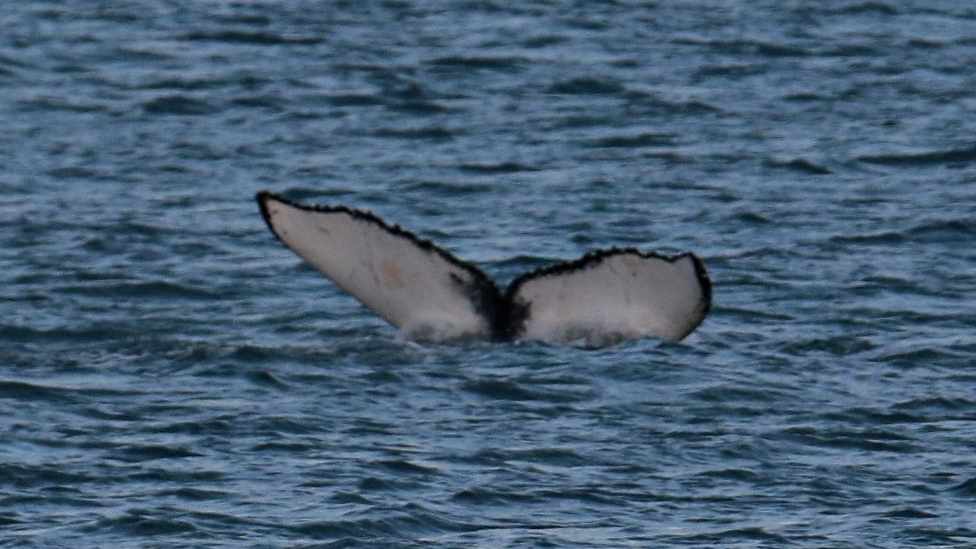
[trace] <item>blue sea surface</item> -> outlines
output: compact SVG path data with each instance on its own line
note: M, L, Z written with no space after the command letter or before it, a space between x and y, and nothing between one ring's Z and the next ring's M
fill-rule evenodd
M976 9L971 0L639 1L590 2L35 0L0 5L0 548L474 547L969 548L976 546ZM410 342L279 244L265 226L252 197L263 188L299 201L365 208L479 265L503 284L527 270L612 245L673 253L689 249L704 258L714 285L713 309L701 328L680 344L644 339L595 350L535 343L426 345Z

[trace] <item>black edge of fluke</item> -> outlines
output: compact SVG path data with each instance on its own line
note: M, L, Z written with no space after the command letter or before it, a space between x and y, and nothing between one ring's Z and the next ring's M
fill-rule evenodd
M256 194L255 198L259 206L262 217L272 234L280 241L282 240L273 227L268 209L267 202L270 199L278 200L287 203L287 201L267 190L261 190Z
M690 256L693 261L698 281L704 296L704 306L702 316L702 321L710 310L712 303L712 285L710 277L706 269L703 261L695 254L691 252L686 252L680 255ZM693 330L702 323L700 322L691 329Z
M468 297L487 320L491 328L493 339L499 339L504 321L504 304L502 294L496 282L475 265L460 259L431 241L420 237L396 224L390 225L371 212L342 206L333 206L318 204L304 204L293 201L267 190L261 190L255 196L266 224L278 240L287 245L276 232L271 220L271 215L268 209L268 201L273 200L304 211L327 213L343 213L353 218L370 223L395 236L405 238L425 251L435 253L450 263L468 272L472 277L474 285L463 288Z
M645 253L631 247L625 248L612 247L592 251L575 260L565 261L541 267L521 275L512 281L505 293L506 298L512 297L524 283L532 279L549 275L566 274L600 264L606 258L618 255L633 255L647 259L660 259L672 263L690 255L695 263L696 272L699 277L699 282L703 283L701 275L705 273L703 263L691 252L685 252L670 256L654 252ZM710 299L710 285L706 274L703 286L703 290Z

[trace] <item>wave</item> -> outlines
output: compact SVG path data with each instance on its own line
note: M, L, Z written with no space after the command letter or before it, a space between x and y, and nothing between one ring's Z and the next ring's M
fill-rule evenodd
M550 85L547 91L554 94L579 95L610 95L621 94L627 89L618 80L611 78L576 77L571 79L559 81Z
M475 182L464 182L427 180L414 183L408 183L403 186L404 190L437 197L461 197L477 195L489 195L495 190L492 186L487 184Z
M740 542L752 543L758 542L763 546L768 543L773 543L777 546L788 546L794 542L789 538L766 530L760 527L743 527L700 533L670 536L674 541L689 542L711 546L714 544L720 544L724 545L730 543L737 546Z
M51 292L94 297L105 297L115 299L122 297L150 299L216 300L222 299L222 295L211 290L182 283L166 281L121 281L109 283L74 285L63 285L52 288Z
M133 509L125 512L121 516L103 518L88 526L84 529L92 532L111 531L119 532L127 535L144 536L165 536L198 532L199 528L190 521L180 518L175 518L180 514L173 512L164 513L168 516L160 516L159 511L143 509Z
M674 145L675 134L642 133L635 135L612 135L597 139L591 142L590 146L601 148L634 148L651 147L670 146Z
M338 107L374 106L387 104L382 96L374 94L352 93L340 93L325 96L327 101L332 105Z
M401 511L386 512L383 517L367 517L336 520L313 521L287 525L292 532L315 539L353 539L370 540L373 545L383 545L384 539L414 539L419 535L425 535L441 533L454 533L476 531L487 527L478 524L455 520L445 514L428 510L418 504L406 504Z
M884 245L895 245L910 242L915 242L933 244L947 244L959 242L969 242L976 234L976 222L970 219L951 218L949 219L939 219L925 220L900 229L873 230L865 233L851 233L831 236L828 241L843 244Z
M843 450L855 450L873 452L887 452L899 454L910 454L918 452L923 448L914 437L907 436L895 431L876 427L861 429L840 429L828 427L798 426L782 429L779 436L807 445L823 448Z
M493 163L465 163L460 165L460 170L465 171L486 174L527 172L538 171L542 168L510 161L509 162Z
M141 444L109 449L104 456L107 459L133 463L160 460L180 459L184 458L201 457L205 455L180 445L145 444Z
M156 115L174 115L197 116L208 115L219 112L219 108L204 100L180 94L175 94L159 97L143 103L142 107L145 112Z
M40 400L58 402L71 402L76 400L76 396L72 390L66 388L41 385L22 381L10 380L0 380L0 398L32 401L36 401Z
M444 141L454 139L454 133L446 128L439 126L428 126L430 127L412 128L380 128L372 131L371 135L375 137L384 138L415 140L423 140Z
M823 175L832 174L831 170L806 158L794 158L790 159L771 159L767 160L766 164L772 167L789 169L796 172L813 175Z
M438 67L455 68L464 70L473 69L482 69L506 72L512 72L518 70L525 60L515 57L492 57L470 56L447 56L435 58L429 62L433 66Z
M118 339L120 324L109 323L85 327L64 326L45 328L17 325L0 325L0 341L15 342L76 342L113 341Z
M69 97L42 97L44 96L20 101L20 106L23 110L40 112L43 111L61 111L77 113L107 113L111 111L111 105L92 102L86 102L77 98Z
M509 379L480 379L466 382L463 386L464 389L483 397L494 400L525 402L537 401L559 403L577 402L587 400L595 396L590 389L576 391L570 390L564 386L550 387L546 386L538 387L528 383L522 383Z
M679 44L695 46L704 46L722 53L742 55L754 55L773 58L794 57L805 57L814 54L805 48L795 45L761 40L747 39L724 40L720 39L706 39L695 37L684 37L677 40Z
M263 31L220 30L218 31L197 31L184 34L179 40L202 42L219 42L233 44L256 45L316 45L326 42L327 38L323 36L295 35L282 34Z
M855 158L859 161L874 164L903 167L920 167L945 164L969 164L976 160L976 145L964 147L931 151L870 155L862 155Z

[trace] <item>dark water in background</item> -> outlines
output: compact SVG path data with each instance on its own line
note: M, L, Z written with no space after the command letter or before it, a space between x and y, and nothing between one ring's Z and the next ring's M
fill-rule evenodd
M973 547L976 543L976 256L976 7L969 1L545 2L238 2L65 0L4 2L0 10L0 531L1 547ZM701 254L715 282L714 311L698 332L680 346L645 339L594 352L535 344L427 346L408 343L273 241L251 197L265 187L295 199L364 207L436 241L505 282L526 269L612 244Z

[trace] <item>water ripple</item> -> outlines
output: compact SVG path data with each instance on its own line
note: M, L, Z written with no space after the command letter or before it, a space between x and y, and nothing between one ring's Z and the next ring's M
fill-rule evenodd
M285 2L128 1L95 7L84 0L6 3L0 15L0 115L0 228L0 546L239 546L244 539L270 546L604 547L686 545L736 547L970 547L976 535L965 521L976 493L973 460L976 254L972 250L976 171L971 71L976 61L972 5L961 0L917 6L891 1L838 0L828 3L515 3L343 2L320 10ZM301 200L369 209L475 261L502 284L531 269L613 245L701 255L714 282L714 305L704 324L684 342L632 341L594 351L539 344L418 345L405 339L273 240L252 199L264 187Z
M147 113L157 115L192 115L197 116L217 113L219 109L206 101L180 94L174 94L156 98L143 104L143 108Z
M925 166L943 164L969 164L976 159L976 146L931 151L893 154L863 155L856 158L861 161L876 164L904 167Z

